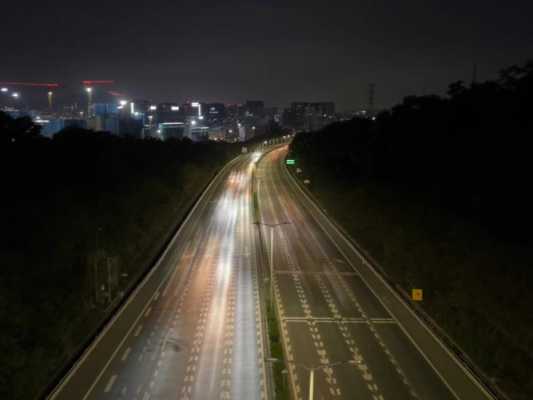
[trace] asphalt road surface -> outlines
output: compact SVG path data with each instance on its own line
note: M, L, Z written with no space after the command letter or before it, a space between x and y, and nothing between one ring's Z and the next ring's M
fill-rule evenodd
M51 395L50 399L126 399L130 400L167 399L262 399L267 397L263 348L264 343L258 282L257 228L252 224L251 187L250 182L253 166L252 156L243 156L226 167L203 196L161 259L109 325L92 345Z
M254 172L261 220L266 223L291 222L274 229L274 292L279 313L292 393L296 399L308 398L309 368L314 368L314 399L453 399L478 400L491 398L487 391L389 287L327 217L299 187L283 166L286 147L269 152L255 167L253 156L242 156L227 165L204 193L158 262L48 398L53 400L122 399L142 400L163 399L264 399L269 397L262 307L258 281L262 282L260 242L252 205L252 176ZM264 226L266 240L271 235Z
M260 213L262 222L273 224L291 222L274 228L274 291L282 321L282 338L287 357L291 391L296 399L308 399L310 368L314 368L314 399L459 399L472 400L492 398L463 365L446 349L405 304L361 258L342 235L296 184L283 165L287 149L281 148L266 155L258 165L256 176ZM265 228L265 238L269 238L269 228Z

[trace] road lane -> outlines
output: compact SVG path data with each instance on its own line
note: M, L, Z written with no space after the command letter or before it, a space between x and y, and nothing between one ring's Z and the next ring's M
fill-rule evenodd
M422 399L483 399L491 398L464 374L456 380L458 368L443 372L440 363L447 368L449 361L445 352L439 353L439 358L429 363L430 358L408 334L404 325L414 323L400 312L392 314L390 305L397 300L389 293L381 292L382 298L376 297L374 287L369 288L366 272L354 267L358 265L356 260L346 256L348 249L339 247L340 239L333 240L333 233L324 230L301 193L293 185L282 164L287 149L278 149L263 158L257 170L258 192L262 221L269 223L291 221L291 225L285 225L275 230L275 292L282 321L282 335L287 356L292 363L288 369L295 398L308 398L308 372L295 364L304 364L309 367L351 360L357 364L324 368L315 372L315 398Z
M264 399L267 395L266 390L261 311L257 279L256 232L252 223L251 176L253 165L248 155L230 165L217 179L165 254L158 269L141 288L139 294L129 303L135 305L134 311L127 309L118 314L135 314L129 327L118 326L121 316L98 343L105 343L107 352L94 361L100 349L96 344L52 395L52 399L200 399L228 399L233 398ZM144 303L136 298L143 296L147 299Z

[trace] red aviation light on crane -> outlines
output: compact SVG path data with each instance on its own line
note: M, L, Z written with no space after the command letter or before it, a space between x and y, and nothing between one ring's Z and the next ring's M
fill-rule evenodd
M119 92L113 91L108 91L107 93L111 95L111 96L124 98L127 97L125 94Z
M114 84L114 81L112 80L84 80L83 79L82 84L86 86L99 85Z
M57 88L60 86L58 83L50 83L20 82L0 82L0 85L5 86L19 86L36 87Z

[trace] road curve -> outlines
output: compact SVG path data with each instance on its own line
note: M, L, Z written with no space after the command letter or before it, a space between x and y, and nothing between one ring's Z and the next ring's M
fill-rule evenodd
M282 336L293 396L297 399L308 399L309 368L318 368L314 374L314 399L445 399L486 400L492 397L458 360L446 349L423 323L380 277L329 219L304 192L289 174L283 163L287 150L286 146L267 154L258 165L256 177L260 212L263 223L291 222L274 229L274 291L281 321Z
M242 156L227 165L210 185L175 236L159 261L99 336L48 398L55 400L79 399L88 400L126 399L130 400L167 399L262 399L267 398L263 349L264 348L257 274L258 259L256 230L253 225L250 179L253 167L251 156Z

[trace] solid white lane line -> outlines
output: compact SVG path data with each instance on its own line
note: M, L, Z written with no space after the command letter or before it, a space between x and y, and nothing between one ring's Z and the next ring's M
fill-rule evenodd
M151 306L150 306L145 313L144 316L147 317L150 315L152 308Z
M118 376L119 375L115 375L117 374L111 376L104 390L104 393L108 393L112 388L112 387Z

